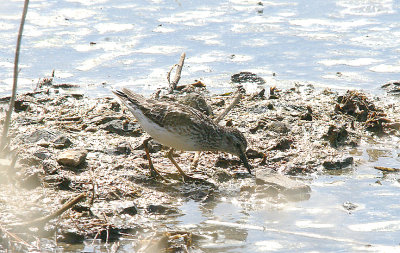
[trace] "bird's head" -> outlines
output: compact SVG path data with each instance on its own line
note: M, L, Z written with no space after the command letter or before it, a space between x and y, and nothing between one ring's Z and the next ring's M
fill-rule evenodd
M228 153L238 156L245 166L251 175L251 171L252 167L248 162L246 154L247 147L247 143L246 139L242 133L238 130L234 128L225 128L226 132L226 133L224 137L225 140L223 141L224 145L223 150Z

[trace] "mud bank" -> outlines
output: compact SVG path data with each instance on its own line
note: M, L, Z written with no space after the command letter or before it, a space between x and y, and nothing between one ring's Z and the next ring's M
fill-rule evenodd
M249 175L238 158L222 153L203 152L197 168L189 169L194 153L177 151L176 160L188 174L198 180L184 183L175 168L164 155L168 149L150 140L150 150L154 165L164 176L166 180L151 178L142 141L148 138L131 114L113 97L92 99L70 91L66 92L69 87L53 87L18 96L11 132L11 144L9 150L18 154L15 167L11 169L6 159L0 171L1 250L47 250L72 247L83 248L83 242L97 238L106 244L115 242L109 250L118 249L118 240L128 240L134 251L153 252L169 248L172 252L203 251L201 242L212 239L214 234L201 232L195 229L179 230L169 220L181 215L180 205L188 201L196 201L212 208L215 201L233 193L237 194L239 201L254 197L273 202L301 201L309 198L310 188L307 184L307 175L314 173L332 173L343 170L352 170L359 162L352 157L360 143L380 143L400 136L399 104L383 97L375 97L355 91L341 92L317 89L310 85L296 84L292 88L263 90L255 94L245 94L239 104L233 108L219 124L236 127L244 133L249 143L247 154L250 162L254 167L253 175ZM209 96L205 87L189 85L173 96L160 97L194 105L215 118L233 99L233 93ZM83 192L85 197L66 211L45 222L29 223L57 211L61 206Z

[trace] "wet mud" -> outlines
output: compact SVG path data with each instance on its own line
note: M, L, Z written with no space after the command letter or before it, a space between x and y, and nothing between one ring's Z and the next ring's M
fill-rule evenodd
M249 143L247 153L249 161L254 168L251 176L238 158L224 153L202 152L197 168L189 168L195 153L177 151L175 159L193 180L185 183L166 156L168 149L153 141L149 141L149 149L154 165L164 178L151 177L142 141L149 137L141 128L129 111L113 97L89 98L65 86L54 86L45 84L39 91L19 95L11 129L11 144L8 148L10 153L18 154L14 165L6 159L2 160L0 180L1 250L23 250L82 249L91 240L112 246L103 250L118 250L120 240L128 240L131 250L139 252L204 252L203 242L217 239L212 231L207 232L189 228L184 231L174 225L173 219L182 215L180 207L184 202L193 201L201 203L205 210L212 210L217 200L232 195L244 202L249 199L257 199L273 203L308 200L312 191L308 184L308 175L318 172L332 173L343 170L352 170L359 163L353 156L354 150L362 143L373 141L379 143L391 138L399 137L399 105L386 100L356 91L338 92L327 89L317 89L310 85L299 83L290 88L271 87L270 91L262 90L253 94L245 93L239 104L232 109L220 124L234 127L243 132ZM155 95L158 99L173 100L193 106L215 118L233 99L234 92L210 96L204 84L185 86L172 96L160 92ZM84 197L65 211L44 222L29 223L54 212L83 192ZM234 78L257 78L244 72ZM12 236L16 234L21 241Z

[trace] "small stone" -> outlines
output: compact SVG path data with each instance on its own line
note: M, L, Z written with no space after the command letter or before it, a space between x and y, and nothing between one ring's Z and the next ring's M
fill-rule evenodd
M308 113L306 113L300 116L301 121L302 120L308 121L312 121L312 114Z
M54 175L50 175L43 178L43 181L49 185L60 190L71 190L70 184L71 186L71 182L70 178L56 174Z
M50 153L46 150L39 150L34 153L32 154L36 157L42 160L44 160L50 157Z
M220 183L226 182L232 179L232 175L230 175L227 171L223 170L219 170L216 172L215 173L214 178L215 176Z
M390 82L385 84L381 86L381 88L386 89L387 92L392 94L395 95L399 95L400 93L400 82L398 81L393 81L395 82Z
M132 150L132 149L129 143L124 141L118 144L117 147L112 150L112 153L116 155L127 155L131 154Z
M138 212L138 210L136 206L134 205L132 206L124 208L121 212L120 210L120 214L127 214L132 216L137 214Z
M117 101L112 101L111 103L111 107L110 109L116 112L119 112L121 109L120 103L116 102Z
M16 100L14 106L15 112L20 112L28 110L29 106L29 102L28 101L20 100Z
M148 206L147 209L148 212L154 214L160 214L162 215L173 214L177 213L177 210L174 208L168 207L161 205L152 205L152 204Z
M58 137L60 133L55 131L53 131L46 129L38 129L32 133L24 136L24 141L31 143L35 143L41 140L48 141L52 141Z
M329 141L330 145L333 147L337 147L344 144L348 138L349 134L347 130L346 131L346 126L344 125L338 128L337 126L331 125L328 130L328 132L324 135L321 137L325 140Z
M348 201L344 202L346 203L342 203L344 204L342 205L344 209L348 211L352 211L356 209L356 208L359 206L355 204Z
M97 125L101 125L105 124L114 120L119 120L120 118L116 116L99 116L92 118L88 123Z
M125 234L129 232L129 229L125 228L111 227L105 229L100 232L99 237L102 241L103 242L112 242L116 241Z
M281 139L279 139L277 143L272 147L271 146L270 150L283 150L290 149L292 144L293 144L293 140L285 138Z
M252 95L249 99L250 100L260 99L264 99L265 97L265 88L262 89L262 90Z
M279 99L279 97L277 93L280 91L275 87L270 87L270 94L269 99Z
M98 128L96 127L89 127L85 128L85 131L88 132L97 132L98 130Z
M353 164L354 159L352 158L354 157L347 157L345 158L339 159L335 161L326 161L322 164L325 169L332 170L336 170L343 169Z
M71 231L66 231L62 232L62 234L58 236L57 240L60 242L71 244L81 244L84 240L84 235L80 234L76 231L75 231L69 230Z
M249 72L241 72L231 76L231 82L236 83L250 83L265 84L265 80L257 75L253 73Z
M290 131L288 127L285 123L279 121L275 121L268 125L267 129L274 132L279 133L286 133Z
M67 148L71 146L72 145L72 141L67 137L62 135L63 136L59 136L53 143L54 143L54 147L60 149Z
M264 153L261 152L250 148L246 151L246 154L247 158L251 159L258 158L264 158Z
M81 205L82 204L77 204L73 206L72 209L74 211L79 213L83 213L85 212L90 213L91 211L89 206Z
M218 157L218 158L214 166L222 168L228 168L233 166L238 165L241 163L239 160L234 160L228 159L224 157Z
M72 93L71 96L75 99L79 100L83 98L84 98L84 94L80 93Z
M44 171L47 175L51 175L56 173L59 166L59 165L55 160L51 159L47 159L42 161L41 166Z
M143 134L142 133L140 129L137 125L136 125L127 120L113 120L101 126L101 129L105 130L109 132L124 136L132 136L137 137Z
M221 99L216 102L212 104L214 106L221 107L225 105L225 100Z
M57 162L61 165L72 167L76 167L83 163L86 158L88 151L84 150L67 150L58 155Z
M47 148L50 146L50 143L44 140L40 140L37 144L37 145L42 147Z
M301 115L300 118L302 120L308 121L312 121L312 113L313 115L312 108L309 106L307 106L307 113Z

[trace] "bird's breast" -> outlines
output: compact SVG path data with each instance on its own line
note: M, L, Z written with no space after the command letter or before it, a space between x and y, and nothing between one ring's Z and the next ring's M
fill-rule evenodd
M167 126L163 127L159 125L147 117L138 109L134 110L131 110L137 120L145 132L146 132L154 139L161 144L178 150L193 151L198 151L203 150L199 142L196 142L191 134L189 129L185 127L180 127L179 125L173 126Z

